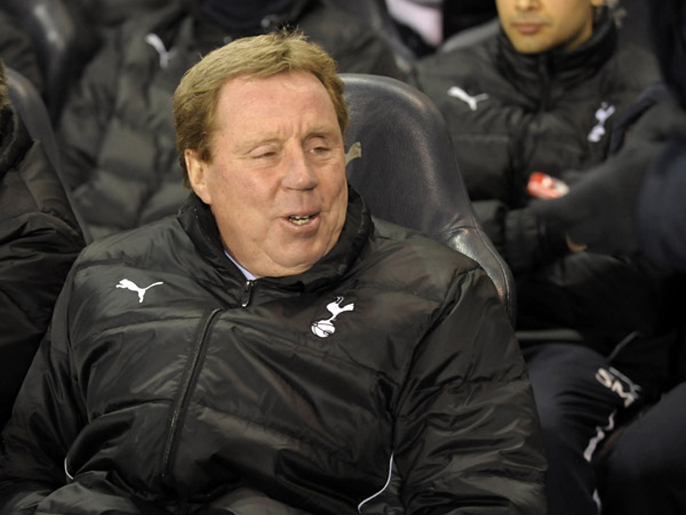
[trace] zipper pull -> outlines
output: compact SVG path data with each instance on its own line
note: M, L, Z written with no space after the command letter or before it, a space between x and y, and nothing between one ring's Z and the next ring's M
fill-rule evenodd
M241 297L241 305L244 309L249 305L252 299L252 295L254 287L254 280L248 280L244 285L243 289L243 293Z

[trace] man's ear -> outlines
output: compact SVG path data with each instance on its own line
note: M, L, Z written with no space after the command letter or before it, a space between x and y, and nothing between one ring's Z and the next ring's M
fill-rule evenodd
M204 203L211 205L211 197L207 183L208 164L201 159L197 151L193 149L184 149L184 157L189 180L191 186L193 190Z

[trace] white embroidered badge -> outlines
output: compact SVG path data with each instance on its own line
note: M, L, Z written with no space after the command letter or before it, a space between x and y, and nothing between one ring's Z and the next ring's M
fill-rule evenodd
M333 323L339 314L344 312L353 311L355 306L351 303L341 307L341 303L345 298L339 295L335 300L327 305L326 308L332 315L330 318L317 321L314 322L311 327L312 332L318 337L325 338L329 336L335 332L335 327Z
M592 129L588 136L588 141L595 143L598 143L606 133L605 125L607 120L615 113L615 106L602 101L600 108L596 111L595 116L597 120L597 124Z

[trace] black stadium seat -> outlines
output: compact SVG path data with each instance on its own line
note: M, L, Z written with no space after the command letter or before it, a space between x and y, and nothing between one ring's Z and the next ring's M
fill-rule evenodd
M59 151L48 112L38 91L28 79L14 70L6 67L6 75L10 99L14 109L26 127L32 139L40 141L45 152L61 181L65 184L61 171ZM72 210L81 228L85 240L89 242L90 238L86 231L86 226L78 213L72 206ZM71 204L71 198L68 189L63 188Z
M2 0L2 8L14 17L22 28L32 38L45 81L45 101L53 124L57 121L69 89L77 78L83 67L97 47L98 43L97 32L82 14L74 5L68 5L62 0Z
M412 86L388 77L360 74L341 74L345 84L345 97L350 109L351 124L345 135L350 159L346 169L349 181L364 197L374 215L404 226L420 230L477 261L491 278L514 323L516 302L513 279L509 268L483 231L475 218L455 157L452 143L444 119L431 100Z

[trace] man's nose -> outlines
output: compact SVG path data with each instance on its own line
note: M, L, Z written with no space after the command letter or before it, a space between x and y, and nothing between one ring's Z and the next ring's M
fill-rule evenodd
M516 0L516 8L519 10L528 10L535 9L540 7L540 0Z
M306 152L302 148L291 150L285 164L286 168L282 183L283 186L289 189L304 190L310 190L317 186L318 181L312 164L308 159Z

